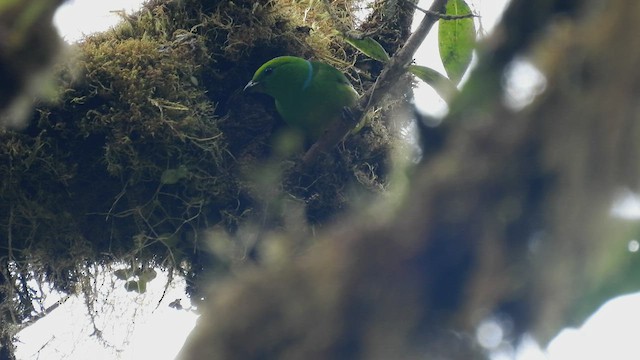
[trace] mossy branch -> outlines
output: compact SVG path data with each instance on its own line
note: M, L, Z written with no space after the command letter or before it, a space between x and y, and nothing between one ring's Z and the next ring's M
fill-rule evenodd
M343 116L341 121L335 121L320 138L304 155L302 161L302 168L308 168L323 153L328 152L343 139L346 134L358 124L369 110L379 104L389 90L400 80L410 64L416 51L440 17L433 15L440 12L446 6L447 0L435 0L418 27L405 44L389 61L374 85L364 94L360 98L358 103L351 112L351 116Z

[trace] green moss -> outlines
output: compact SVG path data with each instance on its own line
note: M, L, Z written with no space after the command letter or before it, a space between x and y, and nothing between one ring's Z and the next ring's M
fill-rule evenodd
M7 131L0 134L0 173L6 180L0 189L0 242L7 245L0 252L17 261L28 261L41 267L58 288L68 292L82 276L83 268L94 263L118 263L175 268L192 278L230 261L208 251L201 232L214 225L230 234L249 223L260 223L263 228L286 229L291 223L287 206L277 206L281 199L295 198L305 217L300 227L323 225L340 215L354 198L353 189L375 194L383 190L389 168L388 157L393 137L380 117L373 120L312 169L302 174L293 170L298 153L287 158L272 157L272 133L281 126L271 98L245 95L241 90L258 66L274 56L289 54L325 60L357 77L358 71L350 65L356 60L343 49L344 44L323 9L309 3L260 1L209 2L188 0L180 1L151 1L138 14L123 16L122 24L109 31L88 37L73 47L72 56L57 69L59 100L55 105L40 105L29 127L22 133ZM275 169L266 188L259 175L263 163ZM275 193L265 197L265 189L274 189ZM349 11L340 12L348 21ZM349 2L339 4L349 10ZM361 93L364 85L355 83Z

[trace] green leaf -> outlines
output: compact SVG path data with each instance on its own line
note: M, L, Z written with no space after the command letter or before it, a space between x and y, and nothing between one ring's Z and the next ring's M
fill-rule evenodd
M408 69L409 71L423 81L430 85L447 103L452 97L458 93L456 85L449 79L435 70L424 66L410 65Z
M476 35L475 23L473 18L463 18L465 19L449 20L441 19L439 25L439 48L440 56L448 76L457 85L469 66L472 56L473 49L475 45ZM446 15L466 15L471 13L470 8L464 0L448 0L446 8Z
M359 39L352 37L345 37L346 41L360 51L371 58L383 62L389 61L390 57L380 43L370 37Z

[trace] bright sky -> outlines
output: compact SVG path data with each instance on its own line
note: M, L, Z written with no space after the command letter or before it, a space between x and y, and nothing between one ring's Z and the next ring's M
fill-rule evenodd
M72 297L57 309L33 325L18 333L17 360L36 359L54 360L58 359L73 360L105 360L174 359L194 325L198 316L189 310L179 310L169 307L169 303L182 298L181 305L188 306L189 302L184 293L185 281L177 280L172 283L162 299L162 295L167 281L166 274L159 273L157 278L148 283L147 293L141 295L135 292L127 292L124 288L124 281L115 279L111 272L102 272L97 278L96 286L100 295L95 304L95 320L105 342L105 347L93 334L94 328L89 316L83 297Z
M116 12L124 10L129 13L138 9L144 0L110 0L106 1L86 0L69 0L59 8L54 18L54 23L63 38L69 42L74 42L80 40L86 34L99 31L103 31L117 24L120 19Z
M123 288L123 283L113 283L112 276L103 277L100 286L103 296L97 313L101 315L97 319L105 338L113 348L105 349L92 335L93 329L82 298L72 298L43 319L19 333L17 359L70 359L87 359L87 354L91 354L90 358L99 360L126 359L173 359L196 322L196 316L188 311L181 311L168 307L168 303L178 298L185 298L183 282L177 282L171 286L162 303L155 309L164 289L166 277L160 275L150 283L146 295L126 292ZM637 343L640 332L640 293L618 298L607 303L579 329L566 329L555 338L544 353L531 339L520 349L495 354L494 359L543 360L603 359L630 360L640 359L640 348ZM112 12L139 8L140 0L114 0L106 1L84 0L67 1L56 14L55 23L64 38L70 42L79 40L85 34L106 29L116 24L119 17ZM512 88L514 106L521 106L528 98L518 99L519 94L539 92L544 83L544 77L531 66L524 63L516 66L507 82L508 88ZM482 16L482 27L487 33L494 26L508 0L471 0L472 8ZM434 29L416 57L416 63L444 72L438 56L436 29ZM435 115L446 112L446 104L427 86L420 86L415 93L420 108ZM489 340L495 342L499 332L488 323ZM427 9L431 0L421 0L420 6ZM186 298L183 304L188 305Z

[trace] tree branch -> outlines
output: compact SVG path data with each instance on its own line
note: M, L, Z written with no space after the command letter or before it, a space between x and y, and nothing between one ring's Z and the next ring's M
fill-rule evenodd
M345 135L359 123L364 115L381 101L389 90L398 82L407 69L408 65L412 62L414 54L422 43L434 24L441 18L437 15L446 6L447 0L435 0L418 27L405 44L390 60L372 87L360 97L358 104L352 109L351 116L343 116L338 121L334 121L323 135L304 155L301 164L303 168L309 167L321 154L329 151L343 139Z

